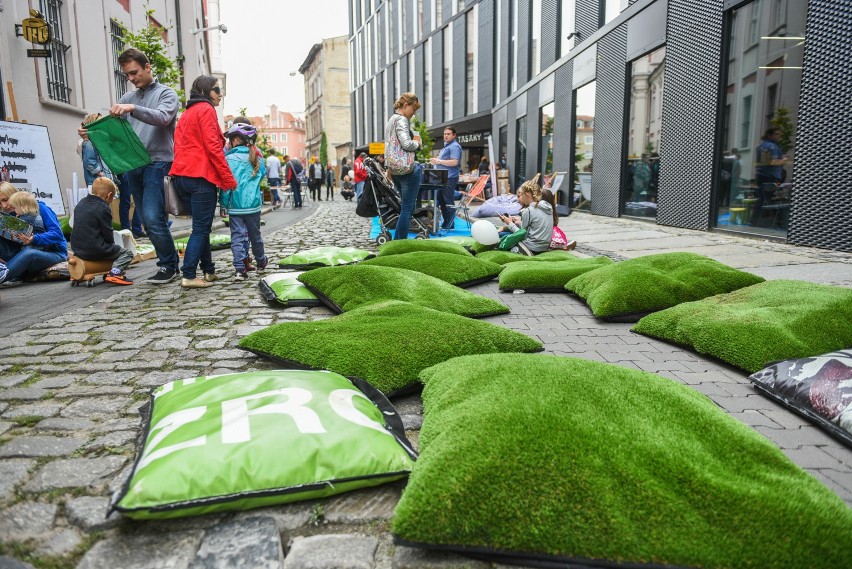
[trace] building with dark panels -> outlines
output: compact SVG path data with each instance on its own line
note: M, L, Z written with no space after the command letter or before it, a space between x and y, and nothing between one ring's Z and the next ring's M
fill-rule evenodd
M436 135L450 124L468 141L462 165L475 166L475 157L487 154L490 134L493 156L507 162L512 188L537 173L566 172L558 192L560 202L604 216L628 216L677 227L743 233L825 248L852 251L852 184L846 171L852 151L852 88L848 47L852 42L852 13L847 2L796 0L350 0L350 66L353 146L383 140L384 125L400 92L414 91L423 102L419 115Z

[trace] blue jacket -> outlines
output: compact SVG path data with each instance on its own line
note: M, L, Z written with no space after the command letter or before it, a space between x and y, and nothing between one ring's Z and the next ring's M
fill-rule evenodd
M103 172L106 177L111 177L111 173L109 169L103 162L100 156L92 143L88 140L84 140L82 146L82 157L84 168L84 178L87 186L91 186L99 173Z
M254 167L249 160L249 148L245 146L240 146L229 149L226 155L226 160L237 182L237 188L232 191L220 191L220 205L228 210L228 215L247 215L261 212L262 192L260 186L261 179L265 176L266 169L265 162L262 158L258 158L258 170L254 174Z
M66 254L68 245L63 233L56 215L46 204L38 200L39 212L42 218L45 228L45 232L33 234L32 244L44 251L56 252Z

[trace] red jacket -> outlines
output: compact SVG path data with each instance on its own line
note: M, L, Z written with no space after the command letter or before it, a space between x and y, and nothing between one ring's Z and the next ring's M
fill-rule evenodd
M174 160L169 175L203 178L220 188L228 190L236 188L237 183L225 159L223 148L225 139L219 126L216 112L213 106L205 100L191 100L177 123L174 138Z
M362 158L358 157L354 162L354 183L364 182L367 178L367 171Z

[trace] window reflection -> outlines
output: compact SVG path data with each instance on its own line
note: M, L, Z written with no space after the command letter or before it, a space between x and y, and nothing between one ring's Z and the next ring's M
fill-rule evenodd
M716 187L717 226L757 234L781 237L786 236L793 183L791 177L795 152L795 138L805 38L804 27L807 5L805 0L796 0L763 2L756 0L731 12L725 100L722 107L722 137L720 141Z
M596 83L594 81L574 91L575 107L574 138L575 146L572 205L576 209L589 209L591 204L591 182L593 167L594 130Z
M624 215L655 218L657 213L659 169L659 148L662 129L662 98L664 83L665 57L665 46L632 61L631 65L630 86L630 100L628 120L628 136L626 168L622 196Z
M525 176L526 168L526 140L527 136L526 127L526 116L517 119L516 124L516 134L518 138L516 148L516 171L515 176L516 182L515 187L519 187L526 180Z
M540 141L539 154L540 160L539 171L544 176L549 176L553 170L553 136L554 112L555 104L551 102L540 109Z

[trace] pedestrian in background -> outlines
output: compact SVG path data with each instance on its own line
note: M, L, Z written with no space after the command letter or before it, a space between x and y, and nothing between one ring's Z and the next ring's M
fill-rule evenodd
M358 202L361 196L367 176L367 171L363 161L368 155L364 152L361 152L353 164L353 180L355 187L355 201Z
M321 188L325 174L322 164L318 161L316 157L311 157L308 175L308 183L311 193L311 199L317 201L322 201L321 196Z
M279 194L279 190L281 179L281 163L276 155L275 150L271 150L269 155L266 160L267 179L272 202L273 209L278 209L281 205L282 201Z
M438 194L438 201L442 214L443 220L441 228L445 230L453 229L455 216L454 197L460 174L460 163L462 155L462 148L456 140L457 135L454 127L448 126L443 130L443 137L444 145L437 158L431 158L429 162L439 169L447 171L447 183Z
M326 194L326 200L334 200L334 195L335 173L331 164L328 164L325 176Z

